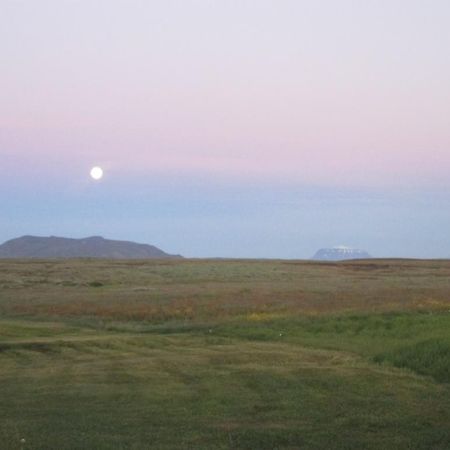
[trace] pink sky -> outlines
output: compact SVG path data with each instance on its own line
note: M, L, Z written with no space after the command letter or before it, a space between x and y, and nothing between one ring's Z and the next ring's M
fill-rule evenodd
M2 2L0 18L0 51L2 55L0 113L0 156L6 176L27 174L27 170L41 170L50 177L98 164L115 173L199 173L213 176L294 181L313 184L369 186L404 185L425 186L446 184L450 166L450 2L437 0L427 2L402 0L380 1L265 1L213 2L204 0L154 1L44 1L36 2Z

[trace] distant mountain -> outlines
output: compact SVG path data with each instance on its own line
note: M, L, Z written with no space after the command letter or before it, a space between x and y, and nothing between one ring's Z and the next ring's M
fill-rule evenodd
M343 246L339 246L337 247L329 248L325 248L318 250L312 258L313 260L328 261L335 261L357 259L367 259L371 258L368 252L358 249L351 248Z
M99 236L95 236L81 239L74 239L54 236L48 237L24 236L6 242L0 246L0 258L103 258L126 259L174 258L180 258L180 255L171 255L166 253L155 246L125 241L109 240Z

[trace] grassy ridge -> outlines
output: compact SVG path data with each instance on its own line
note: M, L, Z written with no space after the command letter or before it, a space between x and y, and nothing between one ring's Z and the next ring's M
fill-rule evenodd
M56 261L28 262L0 262L0 443L7 449L295 449L299 448L442 449L450 448L450 414L449 345L450 339L449 284L450 266L449 262L388 261L335 264L288 263L280 261L194 261L158 262Z
M408 368L413 370L420 374L433 376L438 381L448 383L450 382L450 339L446 338L440 339L429 339L386 352L376 356L374 360L378 362L386 361L391 363L397 367Z

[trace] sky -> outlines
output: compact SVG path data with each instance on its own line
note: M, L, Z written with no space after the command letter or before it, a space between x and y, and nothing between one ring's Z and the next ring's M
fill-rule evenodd
M344 245L362 248L375 256L450 257L450 26L449 0L309 0L39 0L0 0L0 242L25 234L83 237L93 235L151 243L169 252L192 256L308 258L320 247ZM97 183L88 176L92 165L104 168L105 177Z

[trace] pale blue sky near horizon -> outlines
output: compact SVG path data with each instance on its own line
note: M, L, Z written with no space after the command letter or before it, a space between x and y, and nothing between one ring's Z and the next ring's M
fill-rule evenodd
M342 245L365 249L374 257L449 258L450 203L448 191L431 191L363 189L306 186L287 184L238 183L231 185L220 180L202 179L171 179L154 177L153 179L106 179L99 183L86 182L83 186L72 189L62 185L49 185L34 192L17 186L15 194L3 199L3 210L8 212L8 220L0 221L0 241L26 234L63 236L80 238L94 235L153 244L168 252L190 257L232 257L304 259L312 256L318 248Z
M320 247L343 245L362 248L377 257L450 257L450 0L391 0L55 0L23 1L5 0L0 2L0 242L25 234L79 237L95 235L155 244L166 251L194 257L239 257L308 258ZM89 169L96 164L104 168L106 177L99 183L89 179Z

